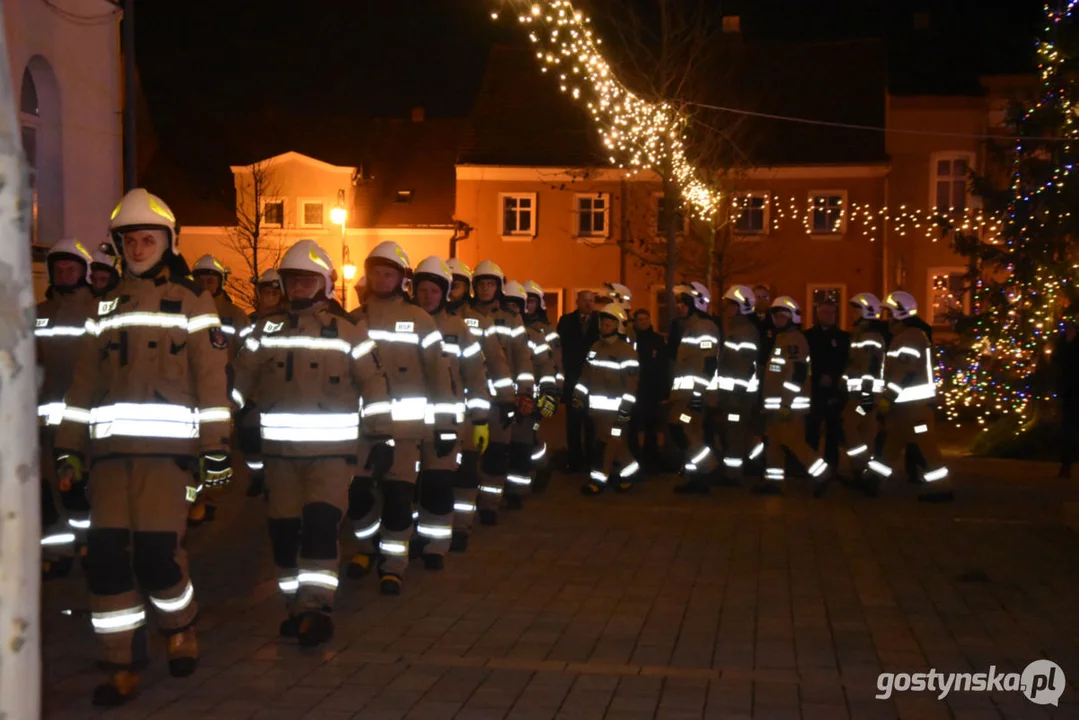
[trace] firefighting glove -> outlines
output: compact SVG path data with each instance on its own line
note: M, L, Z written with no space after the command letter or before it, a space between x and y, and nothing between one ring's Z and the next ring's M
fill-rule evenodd
M456 446L457 437L456 433L436 430L434 433L434 441L433 446L437 457L442 458L450 454Z
M200 458L200 476L203 483L208 487L214 487L226 485L230 482L233 476L230 452L212 453L204 453Z
M472 429L472 437L473 443L478 453L482 454L486 449L489 444L490 432L488 424L485 422L480 423L474 422Z
M380 477L391 469L394 459L394 447L392 438L387 435L367 435L364 439L368 442L373 443L365 463L365 469L369 471L373 477Z
M575 395L571 402L571 406L574 410L579 411L584 410L585 406L585 403L583 398L579 396Z
M81 479L83 474L82 461L79 455L65 451L57 454L55 462L58 489L62 492L68 492L71 488L73 483Z
M549 418L553 416L557 410L558 403L556 398L549 394L542 394L536 404L537 408L540 414L543 418Z
M695 391L689 405L690 411L699 412L703 410L704 402L702 394Z

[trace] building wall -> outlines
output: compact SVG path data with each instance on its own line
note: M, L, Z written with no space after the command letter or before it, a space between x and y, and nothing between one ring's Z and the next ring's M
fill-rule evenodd
M3 9L12 84L17 102L20 96L24 71L29 68L38 92L41 113L38 131L39 241L49 245L62 237L75 236L94 243L105 238L108 217L121 194L121 106L119 40L119 10L104 0L67 0L62 7L72 13L102 19L96 24L75 24L39 0L7 0Z

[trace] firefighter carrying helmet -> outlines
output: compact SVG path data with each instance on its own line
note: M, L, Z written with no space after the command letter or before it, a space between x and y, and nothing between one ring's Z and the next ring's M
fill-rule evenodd
M745 285L733 285L724 294L723 298L736 304L740 315L748 315L754 313L756 301L756 297L751 288Z
M91 265L94 261L92 254L79 240L72 238L65 238L57 241L49 250L46 259L50 282L52 282L53 264L59 260L72 260L80 262L84 265L84 271L85 282L90 283Z
M631 292L629 288L622 283L609 282L604 284L608 289L611 300L620 304L625 307L629 307L631 302Z
M121 245L120 239L125 232L143 229L158 229L167 231L171 252L175 255L179 255L178 244L179 225L173 213L164 201L142 188L135 188L126 193L111 214L109 229L117 245Z
M881 302L874 294L868 293L859 293L850 299L850 305L858 309L862 319L871 320L875 320L879 318L881 313Z
M535 296L538 300L540 309L546 310L545 295L542 286L537 282L533 280L528 280L523 284L526 292L529 295Z
M333 299L336 274L333 264L328 254L312 239L300 239L283 256L279 265L279 272L283 279L290 272L314 273L323 277L325 281L324 293L327 298Z
M772 312L785 311L791 314L792 322L796 324L801 323L801 313L799 304L788 296L780 296L775 299L772 304L770 310Z
M678 297L688 296L692 305L698 310L702 312L706 312L710 303L710 294L707 288L702 284L697 282L693 282L687 285L684 284L675 286L673 290L674 294Z
M449 289L452 282L453 274L447 263L437 256L430 256L421 261L415 268L413 279L414 289L422 280L428 280L434 282L442 288L444 300L448 295Z
M917 303L915 299L911 294L904 291L896 291L889 294L883 302L883 306L891 310L892 316L898 320L903 320L917 315Z
M223 282L228 272L227 268L211 254L207 254L200 257L195 263L192 269L192 274L205 273L214 273L220 276Z
M365 259L365 270L374 265L382 265L392 267L400 271L402 275L400 290L407 292L409 288L409 277L411 273L411 263L407 254L398 243L391 241L384 241L375 247Z

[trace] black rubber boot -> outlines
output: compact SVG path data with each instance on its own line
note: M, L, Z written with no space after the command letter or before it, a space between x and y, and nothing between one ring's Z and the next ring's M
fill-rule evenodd
M380 583L380 594L390 596L396 596L400 595L403 582L402 578L396 575L388 573L382 576Z
M426 554L422 556L425 569L432 571L438 571L444 569L444 558L442 555L434 554Z
M496 510L484 509L480 509L478 513L481 524L487 526L498 526L498 515Z
M186 630L169 636L167 641L168 663L170 675L174 677L187 677L193 674L197 668L199 655L196 633L194 627L190 627Z
M469 535L466 531L460 530L453 530L451 539L450 548L450 552L463 552L467 550L469 543Z
M279 636L286 638L295 638L299 636L301 622L301 618L295 615L290 615L280 623L279 630Z
M301 615L298 636L299 644L303 647L313 647L328 641L333 637L334 629L333 621L328 614L320 612L308 612Z
M104 707L117 707L125 704L136 696L140 679L138 673L127 671L118 671L111 676L108 681L95 687L93 691L92 702L95 706Z
M506 508L509 510L519 510L523 508L523 500L521 496L516 494L508 494L506 497Z
M361 579L369 573L374 563L374 559L372 555L364 553L357 553L351 559L345 575L351 579Z

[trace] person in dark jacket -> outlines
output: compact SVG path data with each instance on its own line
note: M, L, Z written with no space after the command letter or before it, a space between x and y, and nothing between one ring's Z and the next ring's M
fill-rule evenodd
M659 462L658 452L657 429L662 421L660 417L660 407L665 391L669 386L668 373L669 360L663 337L652 328L650 315L647 310L639 309L634 313L637 352L640 365L637 398L631 418L631 430L629 440L630 450L647 473L655 472ZM640 444L640 433L644 434L644 445Z
M822 433L824 437L824 458L831 468L838 467L844 389L842 385L842 377L846 366L850 348L850 334L836 326L837 308L833 302L824 302L816 307L816 322L805 334L809 346L811 375L811 395L810 412L806 421L806 439L811 447L819 450Z
M563 401L567 410L566 426L567 440L567 472L586 470L594 449L594 431L585 411L573 409L572 402L574 389L580 377L588 351L599 338L598 317L594 310L596 297L592 291L578 291L577 300L577 310L563 315L558 322L557 331L561 339L565 379L563 394Z
M1061 404L1061 462L1058 478L1070 478L1072 465L1076 455L1076 448L1079 444L1079 336L1072 318L1067 318L1063 323L1063 331L1057 340L1053 360L1057 374L1057 397Z

